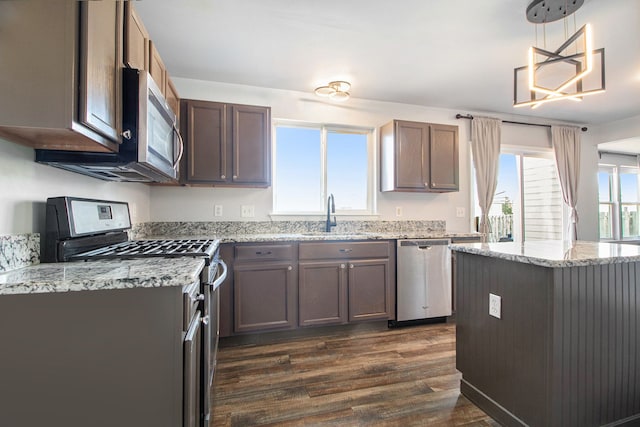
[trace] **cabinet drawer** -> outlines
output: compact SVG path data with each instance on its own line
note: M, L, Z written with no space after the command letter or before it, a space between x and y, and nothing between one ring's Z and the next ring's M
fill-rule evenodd
M343 242L324 242L300 243L299 248L299 257L301 260L306 259L344 259L367 258L389 258L389 245L388 241L365 242L357 242L345 241Z
M235 250L235 262L252 261L256 261L263 260L267 261L274 260L283 260L294 259L295 257L294 245L290 244L286 244L282 245L236 245Z

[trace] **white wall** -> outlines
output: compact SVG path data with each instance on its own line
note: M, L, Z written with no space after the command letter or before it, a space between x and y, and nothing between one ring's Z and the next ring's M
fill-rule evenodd
M455 113L475 113L468 110L463 111L429 108L420 106L356 99L352 99L343 104L325 102L309 93L253 87L187 79L173 78L181 98L245 104L272 106L272 118L336 124L344 124L377 128L393 119L409 120L458 125L460 146L460 192L438 194L386 193L377 192L377 218L385 220L410 219L446 219L449 231L466 231L470 229L470 173L469 144L470 122L466 120L455 120ZM155 187L151 189L151 221L191 220L195 221L222 220L240 220L240 205L247 204L255 206L255 220L269 220L272 207L272 189L175 188ZM515 139L528 140L539 128L524 126L509 126L509 136ZM223 205L223 217L213 217L213 204ZM460 219L456 217L456 207L463 207L466 215ZM395 216L397 206L402 207L403 216L399 218ZM519 120L517 116L501 115L503 119Z
M71 196L126 201L136 210L132 214L132 223L149 222L149 206L150 188L144 184L107 182L35 163L33 149L0 139L0 234L18 234L44 231L44 217L46 198L58 196Z

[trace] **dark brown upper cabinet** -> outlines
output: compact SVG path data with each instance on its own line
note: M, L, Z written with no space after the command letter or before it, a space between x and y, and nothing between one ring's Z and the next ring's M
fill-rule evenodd
M126 1L124 8L124 63L126 67L148 71L164 96L167 103L179 119L179 96L155 44L150 39L149 35L142 21L136 11L132 1Z
M245 187L268 187L271 183L271 152L270 107L263 107L190 100L181 100L182 134L185 139L185 152L181 169L181 184L194 184Z
M123 1L89 2L36 0L30 1L0 1L0 25L3 35L0 39L0 51L7 60L0 61L0 94L0 137L37 148L104 152L117 151L121 138L121 84L123 24Z
M395 120L381 127L380 133L381 191L414 192L446 192L459 190L459 173L458 126Z
M128 1L125 4L124 14L125 12L124 25L124 61L125 65L131 68L142 70L149 70L149 35L143 23L137 14L132 3Z

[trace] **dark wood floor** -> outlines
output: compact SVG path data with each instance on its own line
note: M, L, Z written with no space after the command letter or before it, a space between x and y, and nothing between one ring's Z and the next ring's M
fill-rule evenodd
M455 370L455 324L424 325L388 330L383 322L349 327L328 328L305 331L306 336L292 336L288 334L270 334L247 338L222 340L214 389L214 417L211 426L306 426L317 425L340 426L497 426L499 425L459 393L460 374Z

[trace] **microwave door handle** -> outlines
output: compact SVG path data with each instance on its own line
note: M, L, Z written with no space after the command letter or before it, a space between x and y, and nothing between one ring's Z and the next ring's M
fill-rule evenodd
M179 144L179 152L178 156L173 165L173 167L175 170L182 157L184 152L184 143L181 135L174 123L173 126L173 132L178 136Z

